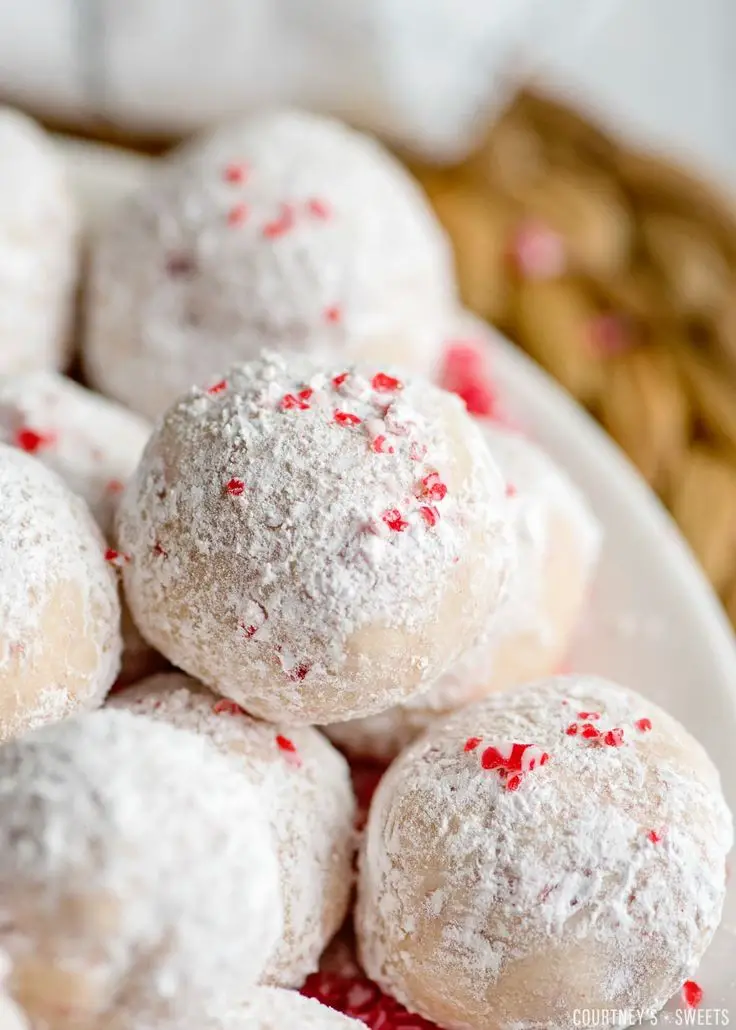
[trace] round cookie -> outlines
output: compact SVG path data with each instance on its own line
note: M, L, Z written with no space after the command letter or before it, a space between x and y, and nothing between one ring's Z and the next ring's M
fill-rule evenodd
M24 453L0 443L0 691L0 740L5 740L39 726L62 719L76 710L99 706L114 681L121 661L120 609L115 572L105 560L106 544L84 501L72 493L55 473Z
M311 361L269 353L257 361L236 366L209 390L194 390L168 411L156 429L118 510L118 539L126 558L123 570L126 599L143 636L173 663L257 716L294 725L337 721L381 710L423 690L487 630L514 557L504 484L480 433L457 399L420 380L401 380L373 368L336 365L327 371Z
M157 415L194 384L205 384L234 361L254 359L263 347L329 353L345 361L368 358L430 370L439 355L435 325L455 299L450 247L418 185L378 143L332 120L297 111L264 113L220 128L192 142L160 167L146 186L123 203L94 243L87 300L87 325L84 356L88 378L97 388L149 416Z
M0 373L14 373L45 368L62 368L68 361L68 348L78 263L78 220L60 157L41 128L29 118L12 109L0 105Z
M0 377L0 441L30 453L61 476L72 490L86 501L106 537L111 540L115 510L125 484L135 469L152 427L138 415L83 387L65 376L48 371ZM132 682L156 671L164 661L142 639L124 607L122 621L124 649L119 681Z
M142 1026L178 1030L188 1020L203 1019L213 1007L226 1012L259 976L282 927L277 861L270 829L256 793L228 759L195 735L127 712L105 710L76 718L5 745L0 751L0 902L5 918L0 929L0 945L10 957L9 990L34 1024L59 1030L137 1030Z
M355 803L348 766L342 757L317 730L310 727L289 730L250 718L231 702L223 701L182 673L156 675L115 696L109 704L196 732L236 759L243 776L257 788L262 810L268 813L278 849L284 911L284 932L262 975L263 982L298 988L317 967L321 954L346 917L353 879L352 865L355 843Z
M490 451L504 477L517 543L518 558L507 596L488 640L464 656L426 692L398 706L364 719L328 726L327 735L350 755L387 762L434 721L475 700L557 671L566 653L583 608L599 554L601 534L599 524L580 491L563 470L530 439L486 419L481 426Z
M471 705L425 733L398 758L381 781L372 806L362 855L356 924L361 958L368 976L410 1008L443 1026L568 1028L575 1010L658 1010L693 972L719 923L725 894L725 857L732 843L732 819L721 792L718 774L701 746L670 716L634 693L593 677L560 677Z
M212 1019L205 1024L192 1025L191 1030L293 1030L364 1030L364 1024L330 1008L311 998L303 996L293 991L269 987L261 987L251 991L248 1001L219 1019ZM188 1023L185 1030L190 1030Z
M135 469L151 431L151 426L138 415L85 388L65 376L49 371L0 377L0 441L18 447L37 458L60 475L74 492L84 498L105 535L110 536L113 526L115 508L125 484Z

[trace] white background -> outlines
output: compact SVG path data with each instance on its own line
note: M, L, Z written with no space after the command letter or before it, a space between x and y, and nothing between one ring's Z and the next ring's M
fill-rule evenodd
M736 0L619 0L612 13L600 28L572 50L560 51L552 65L550 80L561 92L572 94L578 106L585 105L615 128L646 144L662 145L697 166L704 165L736 195Z

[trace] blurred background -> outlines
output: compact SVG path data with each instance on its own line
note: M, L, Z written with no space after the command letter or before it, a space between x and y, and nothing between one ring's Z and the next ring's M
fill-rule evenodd
M463 299L539 361L601 421L668 505L736 623L736 216L732 202L736 173L736 2L730 0L509 0L248 0L52 0L0 1L0 100L17 105L57 130L155 153L205 123L265 104L295 103L335 113L388 139L423 183L455 245Z

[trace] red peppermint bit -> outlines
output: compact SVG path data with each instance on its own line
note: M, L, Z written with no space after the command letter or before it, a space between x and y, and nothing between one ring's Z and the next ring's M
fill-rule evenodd
M604 356L613 356L624 352L632 347L634 343L634 334L628 320L624 315L613 313L605 313L597 316L590 322L588 332L589 343L592 350L597 354Z
M441 480L438 472L432 472L421 480L420 496L428 498L435 501L442 501L445 497L447 493L447 487Z
M226 485L226 490L228 494L234 497L241 497L245 491L245 484L243 480L236 478L232 478Z
M162 557L168 557L168 553L163 547L159 541L157 540L154 544L152 549L155 554Z
M249 211L248 206L242 203L231 208L228 214L228 224L233 227L244 224L247 219Z
M304 680L310 670L310 666L305 663L299 663L287 672L287 678L293 682L298 682Z
M360 424L362 421L356 414L340 411L336 411L334 414L334 421L342 426L355 426Z
M373 440L371 444L371 448L374 452L379 453L394 454L394 447L388 444L386 436L382 435L378 435Z
M14 442L16 447L30 454L35 454L41 450L51 446L56 440L56 434L39 432L28 427L23 427L16 432Z
M479 745L482 741L482 737L471 737L466 740L464 747L464 752L469 752L475 750Z
M319 219L324 220L328 220L332 215L332 210L325 200L317 198L312 198L307 202L306 207L310 214Z
M398 509L390 509L383 513L382 519L389 529L395 532L403 532L410 524L401 515Z
M324 309L323 316L325 321L330 324L336 324L342 321L342 310L339 305L333 305Z
M647 836L649 841L655 844L660 843L663 838L663 834L653 829L648 832Z
M507 498L514 498L517 494L517 489L515 485L511 484L507 484L505 492Z
M288 738L282 735L277 735L275 739L280 750L294 754L297 754L297 749L293 742Z
M603 741L606 746L619 747L623 745L624 741L624 734L622 729L618 728L615 728L605 733Z
M427 453L427 449L426 445L415 443L417 442L412 442L410 449L409 456L412 461L419 462L423 460Z
M227 381L223 379L209 387L206 392L210 395L216 395L226 390L228 385Z
M305 388L298 392L297 396L299 400L305 401L310 400L314 392L312 388Z
M218 715L225 714L232 716L241 715L245 715L245 712L243 708L232 700L223 698L216 703L212 709L213 713Z
M192 255L184 253L172 253L167 257L165 265L166 271L168 275L174 278L193 276L197 270L197 263Z
M483 417L498 417L498 406L496 392L490 379L486 349L482 341L469 341L458 340L447 342L440 379L443 388L458 395L464 402L469 413Z
M107 493L114 494L118 494L122 492L124 488L124 484L119 480L115 479L112 479L107 482L105 489Z
M504 767L505 761L498 751L495 747L487 747L484 751L481 757L481 765L483 769L489 770Z
M650 719L646 718L642 718L635 722L635 728L641 732L649 732L652 728L652 724Z
M105 552L105 560L109 563L117 567L121 567L129 563L131 559L129 555L111 548L108 548Z
M301 990L302 995L316 999L329 1007L361 1022L371 1030L437 1030L437 1026L418 1015L410 1013L396 1000L382 993L375 983L362 976L344 977L330 972L319 972L309 976Z
M292 206L288 204L282 204L280 214L278 218L264 225L263 230L263 236L269 239L275 239L284 235L290 231L294 225L294 212Z
M577 735L579 728L577 723L571 723L565 731L567 735L573 736Z
M384 392L394 392L403 389L403 383L399 380L384 373L377 373L371 381L372 388L377 391Z
M596 712L581 712L583 711L577 713L578 717L583 720L588 720L595 721L600 719L601 717L600 713Z
M332 384L335 389L337 389L342 386L349 377L349 372L344 372L332 378Z
M287 393L282 399L280 403L282 410L309 410L310 406L305 399L290 393Z
M223 172L223 179L227 182L235 184L241 184L245 182L248 177L250 170L248 163L241 162L239 163L232 163L226 166Z
M439 513L436 508L428 506L422 506L418 509L420 514L429 528L433 528L439 519Z
M580 732L583 737L587 739L598 739L601 735L600 731L590 723L585 723L581 728Z
M496 413L497 396L490 384L474 383L465 386L455 391L465 403L467 411L471 414L480 417L494 417Z
M546 279L559 277L565 272L567 259L564 237L539 220L528 220L519 226L512 241L511 252L518 273L528 279Z
M544 903L558 884L547 884L542 890L539 895L538 899L538 903Z
M547 763L549 755L536 745L530 744L512 743L499 746L492 746L485 749L481 756L481 767L486 770L495 770L503 781L506 790L515 791L520 787L523 776Z
M703 990L695 981L689 980L683 984L682 991L682 997L685 1004L688 1008L696 1008L701 1004L703 997Z
M448 381L459 379L466 381L481 375L485 369L484 344L482 340L446 340L445 345L442 380L445 389L452 390L452 385L448 385Z

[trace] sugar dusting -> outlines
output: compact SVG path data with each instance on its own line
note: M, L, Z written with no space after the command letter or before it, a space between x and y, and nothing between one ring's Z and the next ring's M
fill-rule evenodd
M51 964L51 971L74 971L92 992L102 1023L125 1027L189 1025L189 1020L203 1017L208 1002L226 1011L258 977L282 926L276 857L271 835L256 794L228 760L195 735L125 712L105 710L76 718L5 745L0 753L0 908L4 914L0 940L17 974L27 959L37 955ZM74 934L68 931L72 902L92 906ZM68 1015L67 999L59 997L60 1014ZM92 915L102 905L102 918Z
M399 381L391 388L379 377L386 371L344 366L325 372L310 362L272 354L229 370L226 389L193 391L169 411L150 441L143 460L122 501L118 520L119 546L133 558L123 571L128 602L144 635L170 659L256 714L298 723L345 718L381 709L427 685L485 631L504 588L514 551L502 481L481 436L456 399L420 380ZM370 444L379 434L391 439L391 451L377 453ZM232 497L226 486L235 478L243 483L242 493ZM436 521L430 526L421 509L436 511ZM385 644L376 645L374 632L384 633Z
M85 499L104 533L109 536L115 508L124 484L134 471L150 433L150 426L141 417L90 391L62 375L50 371L0 378L0 441L18 446L35 456L64 479L73 491Z
M289 1026L300 1030L365 1030L365 1025L329 1008L318 1001L287 990L265 987L250 990L247 1001L224 1016L198 1025L197 1030L283 1030Z
M550 610L548 572L551 549L558 544L555 528L563 524L569 537L575 541L579 586L576 607L581 607L595 569L601 546L601 528L582 493L562 469L537 446L523 436L487 419L479 423L490 451L506 483L514 486L507 499L519 556L500 613L490 621L488 639L462 657L425 692L396 707L364 719L328 727L328 735L350 753L388 761L437 718L484 694L511 684L498 677L510 675L507 667L497 671L499 648L518 637L524 650L535 644L543 651L551 648L555 658L566 648L568 640L557 638L561 631L554 623L555 610Z
M0 444L0 611L2 630L0 634L0 676L13 696L14 717L6 711L0 735L5 738L63 717L78 706L91 707L99 704L115 678L120 663L120 611L114 572L104 563L104 541L84 502L71 493L57 476L28 455ZM74 604L74 627L81 616L84 644L91 652L85 663L86 672L63 665L69 652L62 645L69 604ZM35 677L37 669L49 678L35 694L28 691L24 678L27 672ZM57 606L54 624L49 623L49 606L61 595L65 600Z
M278 847L285 915L283 936L262 976L266 983L300 987L307 975L316 969L320 955L345 918L352 886L352 863L355 841L355 801L346 762L315 728L292 728L286 737L277 726L252 719L230 702L221 702L205 688L180 673L156 675L115 696L109 705L167 722L212 741L221 752L234 758L244 778L257 788L261 807L268 815Z
M254 359L264 347L326 352L349 361L371 354L429 372L438 356L439 341L436 326L456 299L450 246L424 195L399 162L375 141L333 120L298 111L274 111L251 116L197 137L162 163L141 191L127 199L92 249L85 359L90 379L106 393L154 418L195 382L203 382L236 361ZM237 165L248 170L237 178L230 174Z
M590 1005L660 1008L695 968L719 921L724 896L724 858L732 842L732 823L714 769L700 746L668 715L636 695L598 679L570 677L533 686L471 706L425 734L394 763L379 785L365 837L357 921L362 959L369 976L411 1008L432 1019L438 992L457 1015L444 1025L461 1025L491 996L499 1025L531 1026L513 987L514 969L522 962L525 978L544 982L545 962L570 950L569 966L557 966L560 979L542 1017L547 1027L567 1027L572 1007ZM509 792L495 773L480 768L476 750L464 747L472 735L488 741L532 741L550 755L547 763L526 777L517 791ZM570 709L600 712L602 736L588 739L567 733ZM605 734L615 728L622 730L623 746L606 746ZM651 826L667 827L663 840L655 844L647 838ZM646 716L652 729L644 732L634 725ZM588 957L581 968L580 947Z

